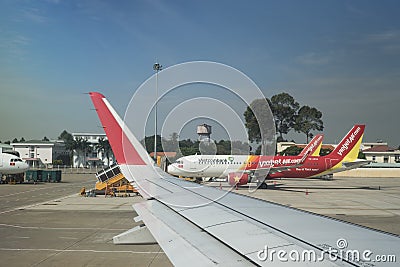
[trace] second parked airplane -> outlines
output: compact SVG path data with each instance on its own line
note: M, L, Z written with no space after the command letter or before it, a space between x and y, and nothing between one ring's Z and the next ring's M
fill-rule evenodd
M366 125L355 125L332 152L325 156L319 156L315 155L314 151L308 152L311 155L304 158L304 151L302 155L294 156L256 156L234 155L197 155L182 157L168 167L169 174L193 177L228 177L229 184L237 184L242 185L247 183L252 173L258 170L269 170L266 179L287 178L304 178L325 175L358 167L370 162L357 160L358 154L364 131ZM322 136L315 136L319 138L311 142L308 147L315 142L322 142ZM315 147L320 147L320 143Z

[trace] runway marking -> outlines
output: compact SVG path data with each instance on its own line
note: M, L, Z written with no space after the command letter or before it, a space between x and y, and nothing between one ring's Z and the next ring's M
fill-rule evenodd
M14 208L13 209L0 212L0 214L3 214L15 211L29 208L45 204L53 201L54 202L68 198L76 195L76 193L73 193L73 194L59 198L54 199L45 201L38 203L28 205Z
M0 227L9 227L23 229L27 229L46 230L91 230L102 231L106 230L113 231L124 231L128 230L126 228L122 229L123 228L118 229L108 228L92 228L94 227L86 228L82 228L64 227L45 227L27 226L21 226L17 225L5 224L0 223Z
M64 249L66 250L60 249L33 249L15 248L0 248L0 251L41 251L60 252L83 252L102 253L118 253L137 254L166 254L162 251L124 251L118 250L114 251L108 250L86 250L68 249Z
M53 191L56 187L58 190L60 186L62 190L66 190L67 189L65 184L60 184L62 185L58 185L51 187L42 187L29 190L15 193L13 193L5 195L1 195L0 198L12 196L27 193L42 190L47 190L52 189ZM92 182L92 180L87 180L89 181L83 181L77 184L84 184L90 182Z

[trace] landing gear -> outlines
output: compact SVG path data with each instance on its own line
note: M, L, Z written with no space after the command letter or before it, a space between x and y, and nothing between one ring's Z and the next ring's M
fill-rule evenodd
M267 189L268 186L267 185L265 182L261 182L263 183L258 184L258 188L261 189Z

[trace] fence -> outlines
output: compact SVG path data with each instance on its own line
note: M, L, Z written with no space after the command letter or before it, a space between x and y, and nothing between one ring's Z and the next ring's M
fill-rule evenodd
M76 167L65 165L53 165L52 167L34 168L29 168L32 170L61 170L63 174L64 173L68 173L85 174L94 174L103 169L102 167L91 167L93 166L87 167Z

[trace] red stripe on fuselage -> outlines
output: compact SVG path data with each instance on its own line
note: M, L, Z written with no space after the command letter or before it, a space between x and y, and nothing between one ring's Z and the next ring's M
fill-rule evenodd
M309 156L300 166L294 167L290 167L296 165L301 161L302 157L296 156L251 156L248 163L244 168L244 170L249 170L263 169L275 167L283 167L287 166L289 170L282 170L278 172L268 174L266 179L273 179L285 177L286 178L303 178L313 176L323 172L330 168L339 162L339 160L330 158L327 156Z
M146 165L146 164L141 157L123 131L121 127L103 100L105 98L102 94L94 92L89 93L96 110L109 141L118 164L139 165Z

